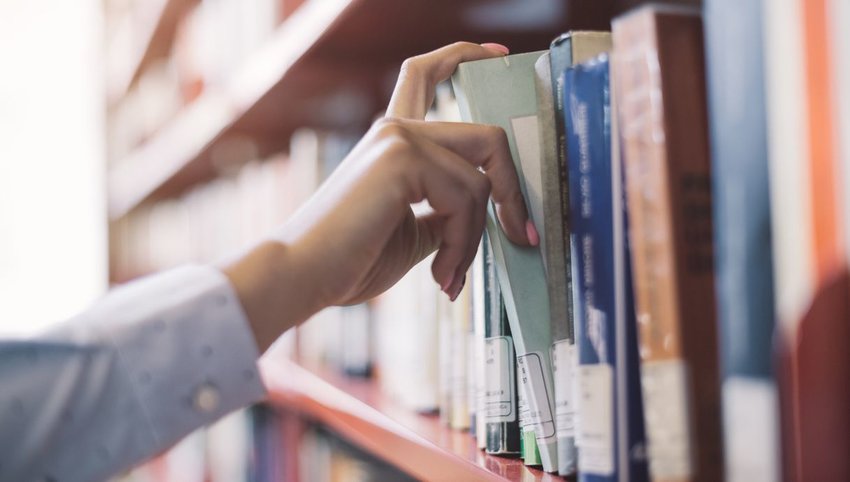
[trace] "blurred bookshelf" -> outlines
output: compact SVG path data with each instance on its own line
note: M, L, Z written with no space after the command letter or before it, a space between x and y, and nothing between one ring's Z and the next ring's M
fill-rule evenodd
M264 39L216 85L207 87L140 143L135 143L112 159L108 180L108 205L111 220L119 219L141 203L178 194L194 185L217 177L217 158L223 156L233 163L241 161L239 147L249 142L260 156L283 150L291 133L299 127L334 129L364 129L386 104L399 64L406 58L455 41L499 41L520 52L544 47L555 35L572 27L589 29L606 27L616 7L613 2L584 2L549 0L537 0L528 8L557 13L555 18L539 15L526 26L512 26L506 20L511 2L482 1L456 2L450 0L399 2L388 0L318 0L305 2L274 27ZM185 0L167 0L154 26L141 30L151 32L138 59L127 67L132 73L115 75L129 79L114 81L132 87L167 47L161 46L175 39L176 12L191 11ZM493 18L494 25L474 20L477 15Z
M250 242L281 223L309 195L386 106L402 60L456 41L500 42L517 52L544 49L556 35L572 28L606 28L614 14L637 2L518 1L265 0L248 7L242 2L216 0L106 1L107 26L108 206L110 225L110 280L116 284L185 262L209 262ZM378 469L378 480L564 480L526 465L518 458L490 456L479 450L468 430L451 429L434 412L437 400L404 400L415 387L400 381L405 371L381 365L379 354L336 355L338 340L329 344L320 335L333 325L351 337L380 337L376 327L399 315L398 306L418 297L422 309L407 312L404 346L411 347L405 370L418 370L423 358L436 358L437 297L427 269L410 277L404 294L370 303L365 316L338 310L317 317L281 341L283 355L262 362L271 395L267 404L234 414L218 424L191 435L178 446L130 474L128 480L233 480L234 473L247 480L365 480ZM336 473L313 474L328 456L328 445L353 445L354 450L342 449L343 461L358 460L354 472L346 461ZM437 367L424 368L423 385L436 389ZM359 342L362 351L381 352L380 340ZM231 42L239 45L220 59L213 50Z

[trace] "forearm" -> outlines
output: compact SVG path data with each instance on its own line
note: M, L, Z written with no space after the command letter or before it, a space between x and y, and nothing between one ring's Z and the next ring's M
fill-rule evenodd
M285 331L310 317L324 307L319 294L316 270L310 269L309 257L298 254L298 248L275 241L268 241L258 245L243 256L232 262L226 263L221 269L231 282L247 316L250 327L260 352L265 352L272 343Z

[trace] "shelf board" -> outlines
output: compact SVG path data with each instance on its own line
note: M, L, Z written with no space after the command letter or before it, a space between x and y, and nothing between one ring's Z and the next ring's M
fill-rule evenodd
M459 40L503 42L517 52L546 48L555 35L570 28L607 28L613 10L614 0L593 2L554 0L534 0L533 5L561 12L555 17L539 15L522 26L508 20L513 13L504 5L523 5L523 1L481 0L460 2L455 0L308 0L283 23L266 46L247 59L228 84L206 92L111 170L108 176L108 206L110 218L115 221L146 201L173 196L220 174L221 165L251 160L239 157L239 147L251 142L253 148L242 151L242 156L262 157L287 147L289 135L299 127L357 130L365 129L376 114L385 106L399 65L404 58Z
M261 362L262 373L270 394L270 403L279 408L295 412L321 423L378 457L394 465L417 479L424 480L539 481L564 482L563 478L527 467L518 458L506 458L488 455L478 449L472 436L465 432L450 429L441 424L437 416L419 414L407 409L383 393L374 380L353 379L322 370L305 368L283 357L272 355Z

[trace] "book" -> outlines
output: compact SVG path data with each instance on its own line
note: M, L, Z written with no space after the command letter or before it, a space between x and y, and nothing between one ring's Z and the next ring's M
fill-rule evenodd
M840 205L847 199L846 166L841 166L841 147L847 140L837 136L842 122L842 94L846 96L847 86L840 83L841 55L829 55L848 51L841 40L846 37L847 7L840 2L793 0L763 3L764 15L768 117L768 134L771 216L772 220L778 355L777 368L782 426L783 480L850 480L850 391L850 352L845 341L850 338L850 310L848 303L847 234L848 230L846 206Z
M707 79L709 107L712 160L717 309L720 339L724 447L727 481L780 480L778 395L775 375L773 342L775 325L768 162L767 123L766 117L762 2L758 0L707 0L704 5Z
M541 167L543 182L544 230L541 240L547 271L553 342L552 350L559 475L573 475L577 470L577 456L575 444L575 403L573 399L577 359L576 357L572 300L571 256L569 246L569 189L567 174L564 123L564 104L562 94L562 73L568 67L611 49L610 32L576 31L563 34L552 42L548 55L542 56L535 65L541 152Z
M613 73L619 98L618 109L627 195L633 281L639 332L642 388L651 477L656 481L721 481L723 473L716 311L714 291L711 185L701 18L697 8L648 5L616 18L613 23Z
M570 244L573 263L573 305L576 323L576 345L578 353L578 391L577 434L579 481L647 481L646 459L639 455L644 452L644 433L637 351L636 323L630 284L621 168L616 139L616 123L611 114L614 103L610 81L608 56L604 55L566 69L563 81L570 204Z
M472 312L472 342L473 358L471 365L473 371L474 411L472 422L472 432L476 440L477 447L482 450L486 449L485 398L485 366L484 355L486 319L485 315L487 299L485 282L484 247L483 235L470 269L470 281Z
M550 356L551 337L548 295L542 257L539 248L517 246L510 242L498 223L492 203L488 207L487 231L490 238L500 285L520 367L519 383L525 387L543 468L548 472L557 471L557 453L554 420L554 403ZM464 121L497 125L505 130L524 198L528 201L520 156L532 155L529 148L537 145L537 109L534 88L534 64L543 52L534 52L459 64L452 78L461 115Z
M485 301L483 308L483 337L484 391L481 410L483 414L485 447L487 453L498 455L510 455L519 454L521 450L520 444L521 436L518 415L518 396L516 378L514 346L496 274L492 252L486 231L482 237L481 256L481 281L484 287Z

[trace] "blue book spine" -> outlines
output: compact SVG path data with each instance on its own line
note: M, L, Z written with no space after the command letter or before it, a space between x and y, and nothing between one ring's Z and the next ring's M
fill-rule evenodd
M773 367L774 304L771 224L768 161L767 114L766 110L763 36L764 2L757 0L707 0L704 4L708 99L710 121L716 282L721 356L724 432L727 477L729 481L750 480L755 473L763 480L778 480L780 476L779 425L777 390Z
M616 449L615 386L614 373L617 360L615 333L615 302L613 212L611 181L610 92L607 62L599 60L577 65L564 71L564 89L566 138L571 225L570 246L573 263L573 298L578 358L578 400L577 435L579 450L579 479L586 482L616 481Z
M635 318L631 289L622 174L618 155L616 162L612 161L612 115L608 57L603 55L595 60L567 69L564 74L565 121L571 220L570 247L573 261L573 296L579 368L577 434L579 446L579 479L585 482L647 480Z

